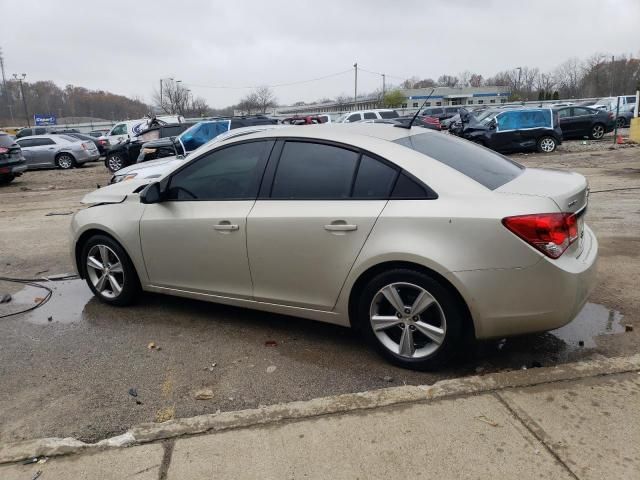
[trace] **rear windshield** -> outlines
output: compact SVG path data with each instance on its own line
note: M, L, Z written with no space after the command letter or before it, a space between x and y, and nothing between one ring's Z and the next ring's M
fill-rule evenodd
M422 133L394 140L395 143L405 146L439 161L476 181L489 189L493 190L511 181L522 173L524 167L495 152L476 145L468 141L437 133Z
M395 110L393 111L380 111L379 114L381 118L386 119L396 118L400 116L399 115Z
M8 148L12 146L15 142L9 135L4 134L0 134L0 147Z

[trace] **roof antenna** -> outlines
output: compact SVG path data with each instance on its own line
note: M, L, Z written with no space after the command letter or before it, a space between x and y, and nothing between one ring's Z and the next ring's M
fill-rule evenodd
M418 109L409 123L405 125L403 124L395 124L394 126L396 127L410 129L421 110L424 108L426 103L434 92L436 88L432 88L431 92L429 94L423 103L423 105Z

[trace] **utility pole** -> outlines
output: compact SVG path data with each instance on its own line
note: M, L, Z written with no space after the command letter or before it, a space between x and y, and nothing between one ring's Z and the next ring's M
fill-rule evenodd
M383 100L386 93L386 74L384 73L382 73L382 90Z
M160 100L160 108L162 108L163 94L163 81L164 80L160 79L160 88L159 92Z
M354 63L355 74L354 93L354 110L357 110L357 86L358 68L358 64L356 63Z
M521 76L522 67L517 67L518 73L519 71L518 76L517 87L516 87L518 92L520 92L520 88Z
M23 81L26 76L26 73L22 73L20 77L18 74L13 74L14 79L18 81L19 81L20 90L22 98L25 116L27 123L28 127L30 127L30 121L27 106L23 85Z
M610 82L610 92L609 96L612 97L613 95L614 75L614 68L615 56L612 56L611 59L611 63Z

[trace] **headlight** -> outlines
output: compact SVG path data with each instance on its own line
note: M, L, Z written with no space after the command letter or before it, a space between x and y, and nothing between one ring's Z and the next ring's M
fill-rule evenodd
M130 180L136 177L138 173L129 173L131 174L115 175L113 176L110 182L112 184L121 182L122 181Z

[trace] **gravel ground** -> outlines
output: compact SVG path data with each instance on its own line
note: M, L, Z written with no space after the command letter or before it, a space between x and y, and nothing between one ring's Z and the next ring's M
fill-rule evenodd
M593 188L587 220L600 240L599 283L582 315L568 326L555 332L480 344L449 368L439 373L410 372L392 367L375 355L350 330L304 320L158 295L146 295L136 307L124 309L108 308L95 300L81 280L53 284L53 300L32 313L1 319L0 348L0 442L45 436L73 436L89 441L120 433L134 424L301 399L401 384L429 384L441 379L526 366L550 365L586 357L637 352L640 324L640 189L640 148L595 142L587 152L581 142L567 142L555 155L513 155L525 165L575 170L587 176ZM69 272L72 268L68 242L69 214L79 208L79 199L98 184L106 184L110 176L101 163L69 171L48 170L28 173L0 191L0 276L24 277ZM0 292L14 292L14 302L0 306L0 314L33 304L43 291L0 282ZM195 393L204 388L213 390L212 400L196 400ZM634 331L624 333L626 324Z

